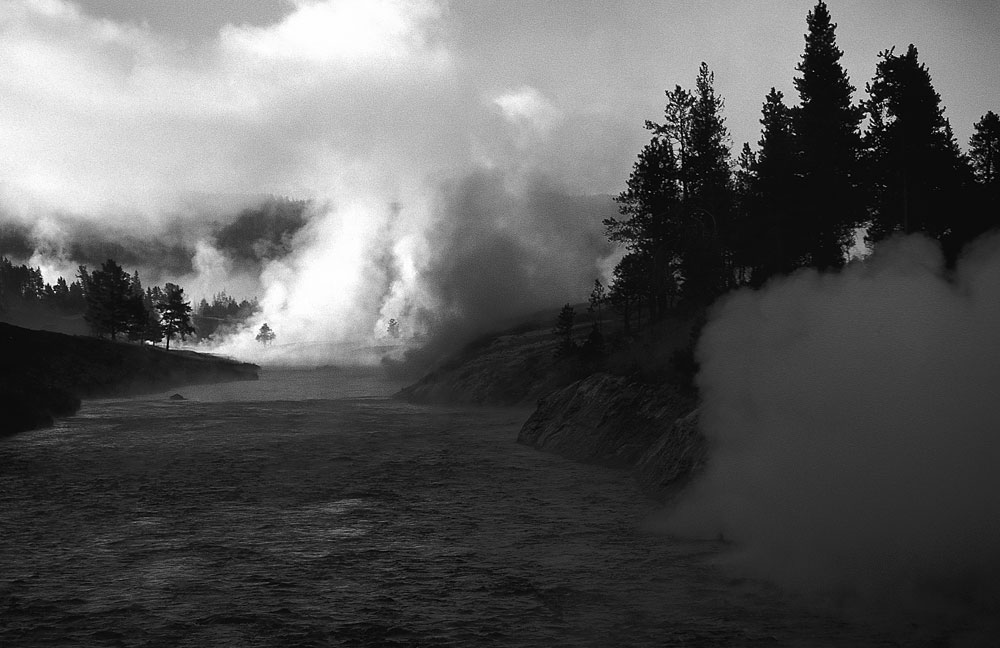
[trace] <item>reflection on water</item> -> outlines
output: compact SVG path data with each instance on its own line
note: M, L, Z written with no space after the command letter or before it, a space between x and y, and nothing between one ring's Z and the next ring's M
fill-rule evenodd
M0 442L0 646L62 645L299 646L580 646L863 645L879 642L829 616L809 611L764 584L732 580L711 565L717 544L680 542L644 533L642 520L654 509L624 473L565 461L513 443L525 412L418 407L383 398L396 388L367 375L333 370L266 372L260 382L185 388L185 402L156 397L89 402L77 418Z

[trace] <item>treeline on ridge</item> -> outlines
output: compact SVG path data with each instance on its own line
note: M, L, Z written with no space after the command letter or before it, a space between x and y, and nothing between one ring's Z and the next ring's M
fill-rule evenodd
M69 282L60 276L54 285L45 282L39 268L15 264L5 257L0 257L0 319L18 321L15 315L27 313L49 323L62 318L83 320L92 334L110 339L155 344L165 342L167 349L174 338L186 339L190 335L204 340L223 327L237 327L260 310L256 298L239 302L223 291L215 295L212 302L202 299L197 310L193 311L180 286L169 282L162 287L154 286L144 289L137 270L131 276L111 258L92 272L81 264L76 280Z
M920 232L939 241L949 265L954 264L965 244L1000 224L1000 118L991 110L975 123L967 154L960 149L928 71L912 44L902 53L890 48L879 53L874 77L865 87L867 98L855 103L827 5L821 0L808 15L804 51L793 78L799 104L789 106L782 93L773 87L763 100L761 136L755 148L746 143L734 163L723 111L725 102L714 90L714 73L702 62L692 90L679 86L667 91L663 121L645 123L652 136L636 160L623 192L616 198L621 216L604 221L607 237L625 248L606 293L599 281L591 298L591 309L605 301L615 309L624 338L633 337L643 322L655 324L684 311L696 321L715 298L733 288L762 286L769 278L807 267L834 271L847 263L847 253L860 231L869 245L896 234ZM592 356L603 349L601 317L594 318L590 334L580 348L574 341L572 309L564 309L554 330L562 357L574 356L574 348Z
M760 285L772 276L808 266L831 270L842 266L857 229L864 227L869 244L899 232L922 232L940 241L950 262L954 262L963 245L1000 223L997 213L1000 206L1000 118L990 110L976 123L968 155L959 148L929 73L912 44L903 54L890 49L880 53L874 79L865 87L869 97L856 106L852 101L853 87L840 63L831 16L822 1L809 14L805 50L794 81L800 104L788 107L781 92L772 88L762 105L762 134L756 149L746 143L734 166L722 111L724 104L713 88L714 75L703 62L692 91L678 86L668 92L663 123L646 122L653 137L642 150L618 202L622 217L606 220L607 235L628 251L615 270L611 298L620 297L623 311L642 302L654 317L680 300L706 301L738 285Z

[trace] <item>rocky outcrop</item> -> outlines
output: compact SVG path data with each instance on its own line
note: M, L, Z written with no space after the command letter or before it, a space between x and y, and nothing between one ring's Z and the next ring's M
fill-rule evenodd
M572 384L543 398L537 409L524 424L518 437L518 442L575 460L632 469L645 487L655 492L661 492L685 481L705 460L706 448L704 438L697 429L697 417L692 400L669 386L642 384L622 377L599 373Z
M675 420L638 459L635 465L635 474L640 483L651 492L663 493L683 484L704 465L707 459L707 446L705 438L699 429L699 410L694 410L687 415Z
M185 384L257 379L258 366L224 358L186 351L171 351L150 347L27 329L0 322L0 435L51 425L53 417L72 415L80 406L80 399L154 392Z

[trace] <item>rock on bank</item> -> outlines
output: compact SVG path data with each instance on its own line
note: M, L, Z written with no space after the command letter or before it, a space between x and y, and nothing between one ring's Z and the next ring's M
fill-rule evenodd
M697 426L697 414L692 399L665 385L646 385L623 377L597 373L541 398L537 409L524 424L517 439L521 443L575 460L633 469L644 487L656 493L665 493L668 489L682 484L706 459L707 445Z
M168 351L154 347L115 343L94 338L71 336L44 331L35 331L0 322L0 436L51 425L53 417L72 415L80 408L80 399L153 392L184 384L219 382L257 379L258 366L219 357L187 351Z

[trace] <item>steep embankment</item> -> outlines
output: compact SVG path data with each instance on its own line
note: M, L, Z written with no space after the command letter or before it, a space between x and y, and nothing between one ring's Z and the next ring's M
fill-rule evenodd
M520 443L576 460L632 469L645 488L658 494L682 483L705 462L707 450L705 440L697 428L697 414L692 399L665 385L642 384L623 377L597 373L552 393L541 400L536 410L524 424L518 437Z
M578 461L598 463L632 470L646 489L659 496L682 484L706 461L707 441L699 431L695 399L670 384L679 382L676 368L664 371L673 355L689 344L698 313L676 316L648 334L648 340L617 348L604 363L631 375L645 375L651 383L608 373L594 373L578 381L599 363L578 358L555 360L557 342L549 326L528 323L505 333L482 337L396 396L413 402L500 405L537 405L537 409L525 423L517 439L522 443ZM589 331L589 322L582 322L574 336L579 344Z
M50 332L30 330L0 322L0 436L52 424L53 417L72 415L80 408L80 399L161 391L177 385L257 379L258 366L218 357L186 351L167 351L153 347L114 343L93 338L70 336Z
M400 391L396 397L413 402L428 403L449 403L508 406L521 405L533 405L540 397L565 383L553 359L556 345L550 329L534 329L485 337L473 343L412 385Z

